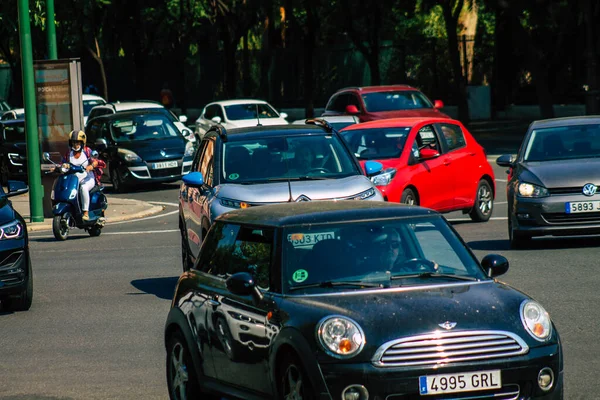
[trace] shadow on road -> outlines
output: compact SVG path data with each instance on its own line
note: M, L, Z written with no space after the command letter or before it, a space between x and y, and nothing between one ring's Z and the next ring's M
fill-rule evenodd
M568 249L584 248L591 247L600 247L600 236L595 236L593 237L561 237L559 238L555 237L535 238L531 240L527 246L523 246L520 250ZM491 240L471 241L467 243L470 248L474 250L501 251L511 250L510 248L508 239L504 240Z
M30 237L30 242L64 242L58 240L52 236L51 237L31 238ZM84 235L82 234L78 235L72 235L74 236L69 235L66 241L70 241L82 239L88 239L91 237L87 234ZM83 232L85 231L80 231Z
M134 280L130 282L135 288L147 294L152 294L162 299L172 300L176 285L178 281L179 277L175 277L151 278ZM143 293L127 293L133 295L138 295Z
M166 191L180 188L181 181L171 183L150 183L145 185L137 186L132 186L125 188L124 192L120 193L113 192L112 184L105 185L105 192L111 194L121 194L136 193L155 192Z

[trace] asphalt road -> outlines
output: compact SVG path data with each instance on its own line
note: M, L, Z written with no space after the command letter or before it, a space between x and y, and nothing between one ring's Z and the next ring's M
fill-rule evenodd
M0 399L166 399L167 395L164 361L163 329L172 294L180 271L180 241L177 229L177 184L154 187L120 196L166 203L162 215L137 221L107 225L100 237L94 238L76 232L65 242L56 242L49 231L30 234L35 284L34 304L29 312L0 314ZM600 325L600 309L596 302L600 278L597 269L599 238L537 239L532 249L513 251L508 249L505 193L506 173L496 166L497 194L493 218L487 223L473 224L459 212L446 215L480 259L488 253L500 253L510 260L510 270L501 279L540 301L551 315L561 335L564 347L567 399L595 399L600 391L600 381L593 376L600 367L600 342L597 338Z

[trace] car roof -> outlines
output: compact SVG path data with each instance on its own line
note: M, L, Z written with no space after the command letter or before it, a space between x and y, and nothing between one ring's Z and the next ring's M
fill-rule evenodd
M114 102L108 103L94 107L94 108L99 107L109 107L117 112L130 110L143 109L155 108L159 109L165 107L160 103L148 100L142 100L140 101L136 101Z
M416 88L408 85L383 85L379 86L375 86L355 87L349 87L338 90L338 92L349 90L356 90L360 92L366 93L381 92L391 91L406 90L417 90Z
M549 128L553 127L568 126L590 124L600 124L600 115L592 115L590 116L582 116L568 117L539 120L532 122L530 128L533 129Z
M234 141L239 140L256 139L260 138L282 136L304 134L322 135L331 134L319 125L282 124L281 125L254 126L229 129L225 131L229 140Z
M0 120L0 124L8 126L11 125L23 125L25 124L25 120L21 118L17 118L19 119Z
M422 123L454 123L459 124L461 123L457 120L445 118L419 117L411 117L407 118L394 118L371 121L353 125L343 128L346 131L361 129L365 129L377 127L378 128L403 127L413 127Z
M106 103L105 99L100 96L91 94L83 94L82 96L82 100L100 100L105 102Z
M375 201L316 201L312 202L295 202L265 205L230 211L219 216L216 220L231 223L236 223L265 226L280 227L310 224L327 224L357 222L424 216L440 215L436 211L416 206L409 206L404 204Z
M218 104L224 106L234 105L249 104L269 104L265 101L256 99L237 99L233 100L227 100L212 102L206 106Z
M124 111L120 111L116 113L103 115L95 118L116 119L131 116L140 115L144 115L148 114L165 116L164 112L157 109L135 109Z
M332 115L330 116L321 116L313 118L318 119L324 120L328 122L334 123L347 122L358 123L359 121L358 117L351 115ZM303 119L299 119L292 122L292 124L305 124L305 121L312 118L305 118Z

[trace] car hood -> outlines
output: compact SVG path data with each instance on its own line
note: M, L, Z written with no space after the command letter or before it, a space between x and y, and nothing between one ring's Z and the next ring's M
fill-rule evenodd
M218 191L218 197L231 199L248 202L265 203L277 203L290 201L290 186L293 201L297 201L298 198L303 195L310 200L327 200L337 198L337 199L355 195L373 187L372 183L366 176L358 175L338 179L303 181L290 181L289 187L287 182L279 182L247 185L237 184L224 184L219 186Z
M257 126L258 121L254 119L244 120L227 121L225 127L229 129L233 128L250 127ZM265 126L268 125L285 125L289 122L282 118L268 118L266 119L260 119L260 124Z
M143 141L123 142L119 142L118 147L130 150L136 153L145 161L165 161L182 158L185 150L185 139L181 138L175 138L171 139L163 139ZM165 155L161 155L161 151L164 151Z
M450 118L449 116L442 112L437 109L429 108L424 109L404 110L387 111L377 112L368 112L369 119L372 120L381 119L396 118L415 117L438 118Z
M367 343L362 355L367 362L382 344L400 338L431 333L437 331L446 331L440 326L448 321L456 324L452 332L467 330L495 330L513 332L522 338L530 347L540 345L525 330L520 318L520 306L523 300L528 299L526 295L495 280L471 284L451 284L430 286L419 289L401 290L383 289L353 292L336 292L331 294L287 297L282 303L282 307L285 311L284 318L289 318L292 325L299 326L307 338L314 337L317 322L328 315L341 315L351 318L359 324L364 331Z
M6 145L5 146L9 151L13 150L20 154L25 155L26 155L26 143L24 142L8 142L4 144Z
M582 187L588 183L596 183L600 181L600 158L591 158L587 159L578 159L540 162L523 162L519 164L519 169L518 176L520 181L541 185L547 188L576 187Z
M15 212L10 203L7 197L1 194L0 199L0 226L8 223L12 221L16 218Z

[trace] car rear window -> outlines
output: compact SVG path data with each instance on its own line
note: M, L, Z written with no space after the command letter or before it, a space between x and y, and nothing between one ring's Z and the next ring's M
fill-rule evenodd
M379 112L405 110L429 108L433 108L433 104L419 91L413 91L408 90L404 91L396 91L382 92L366 93L362 95L362 97L368 112Z

